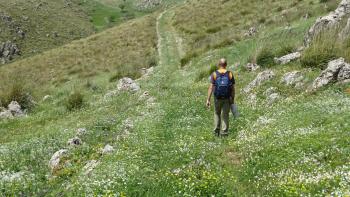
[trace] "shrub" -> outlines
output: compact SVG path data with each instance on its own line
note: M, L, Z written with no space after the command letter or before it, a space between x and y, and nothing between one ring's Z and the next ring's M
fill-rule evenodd
M266 66L266 67L274 65L274 59L275 55L272 50L272 49L268 47L264 47L259 50L258 51L256 55L256 63L260 65L261 66Z
M68 98L65 105L66 105L66 108L70 111L76 110L82 108L84 105L84 95L81 93L77 91L74 91Z
M210 76L217 68L217 66L215 65L211 65L210 67L204 70L200 71L195 81L198 81L196 82L200 81L205 78Z
M15 82L15 83L11 85L8 89L4 90L0 93L0 104L5 107L12 101L16 101L20 104L23 109L28 109L32 108L34 104L33 99L31 95L29 90L24 86L22 82Z
M192 58L194 58L198 56L198 53L196 52L191 52L189 53L184 57L181 59L181 66L183 67L190 62Z
M337 35L334 31L330 31L316 37L312 43L311 46L306 49L303 54L301 58L301 65L305 67L319 68L324 69L326 65L330 60L334 59L339 55L341 50L339 50L340 44L337 40L337 37L333 35Z

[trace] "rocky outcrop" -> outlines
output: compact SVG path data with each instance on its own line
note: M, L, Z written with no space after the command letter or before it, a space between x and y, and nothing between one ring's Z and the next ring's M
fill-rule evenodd
M60 162L62 157L68 153L68 150L64 149L62 149L54 153L49 162L49 166L52 171L53 171L59 168Z
M16 44L10 41L8 41L0 44L0 63L3 64L4 64L10 61L16 56L20 55L20 51Z
M16 117L21 117L25 116L25 114L18 102L14 101L12 101L8 106L8 108L1 108L0 111L0 120L3 119L12 119Z
M251 71L255 71L259 69L260 67L258 64L254 63L247 63L244 67L247 69L245 70Z
M293 61L300 58L301 57L301 53L299 52L295 52L278 58L274 58L275 63L277 64L281 64L283 65Z
M322 32L328 29L336 27L340 22L344 16L350 13L350 0L342 0L338 7L335 11L330 13L326 16L318 18L315 23L309 30L306 35L304 40L304 44L305 46L309 46L314 38Z
M271 105L278 101L280 98L280 94L278 93L273 93L269 95L268 94L267 101L267 105Z
M327 67L320 75L320 76L315 79L312 85L311 90L315 90L326 85L337 82L343 83L341 82L348 82L350 79L350 64L346 63L343 57L338 59L329 62Z
M139 91L140 89L140 87L135 81L130 78L125 77L125 78L120 79L118 85L117 84L117 89L120 91L125 91L134 92L132 93Z
M245 93L249 93L250 91L256 87L261 85L262 83L271 79L275 76L275 73L271 70L268 70L264 71L258 74L256 78L246 86L243 90Z
M300 71L291 71L293 72L289 72L285 74L284 75L281 79L281 83L291 86L300 86L302 85L298 83L302 83L302 82L304 78L304 77Z

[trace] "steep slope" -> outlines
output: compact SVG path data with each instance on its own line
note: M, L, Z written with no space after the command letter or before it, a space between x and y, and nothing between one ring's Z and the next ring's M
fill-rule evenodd
M110 97L104 96L111 91L116 91L116 84L109 82L109 75L99 75L91 79L92 86L79 86L80 90L85 93L87 105L81 110L69 112L64 109L63 104L72 87L72 83L64 83L52 92L52 100L40 102L35 111L25 118L0 122L1 143L0 152L1 192L5 195L21 194L43 196L51 195L82 196L90 195L143 196L283 196L315 196L334 195L345 196L349 194L349 148L348 144L350 109L349 85L339 84L328 86L314 93L307 93L305 90L319 74L321 70L316 68L310 69L301 65L298 61L283 65L265 64L253 73L242 67L233 67L237 82L237 102L241 114L240 118L231 120L232 129L229 138L215 138L211 132L212 110L204 107L210 66L216 63L219 58L226 56L231 66L234 62L241 62L244 66L257 51L258 46L268 44L272 49L284 42L298 46L302 44L304 35L314 20L295 20L289 28L269 26L261 30L255 37L237 42L233 45L203 52L181 67L181 59L185 43L181 41L173 21L179 6L165 11L157 17L157 27L159 66L155 67L154 72L137 80L141 87L141 91L135 92L119 91ZM295 70L300 71L304 77L300 88L284 84L281 80L285 74ZM270 70L274 73L274 77L251 89L247 95L243 90L259 73ZM53 154L60 149L67 149L67 154L62 157L57 169L51 171L47 164ZM65 142L78 134L83 144L72 147ZM280 97L270 104L268 92L275 91ZM107 153L100 150L107 144L112 146ZM86 132L81 133L77 128L86 128Z
M47 1L33 0L29 1L25 0L15 0L11 1L5 0L0 0L0 43L10 41L17 45L23 57L27 57L55 47L60 46L73 40L82 38L88 36L94 32L93 26L90 22L88 16L75 1L59 0L51 0Z
M59 86L66 82L74 83L80 80L86 81L102 74L107 74L111 80L119 78L123 76L130 76L135 77L140 76L141 68L147 68L156 64L156 39L155 16L147 16L140 19L131 21L119 26L110 29L82 40L75 41L62 47L47 51L41 54L10 64L0 67L1 84L0 92L5 93L9 91L14 83L13 78L21 79L21 83L30 89L34 90L40 87L40 90L33 92L43 96L45 91L52 90L52 86Z

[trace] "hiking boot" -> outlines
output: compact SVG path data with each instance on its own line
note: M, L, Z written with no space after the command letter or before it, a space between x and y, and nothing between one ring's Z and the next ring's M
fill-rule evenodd
M222 132L220 136L223 137L228 137L229 133L227 132Z
M214 130L214 135L218 137L220 136L220 131L216 130Z

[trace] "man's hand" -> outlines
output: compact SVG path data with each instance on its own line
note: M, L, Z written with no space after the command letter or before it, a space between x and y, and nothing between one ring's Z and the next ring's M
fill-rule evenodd
M206 101L206 105L208 108L212 105L211 104L210 100L208 100Z

